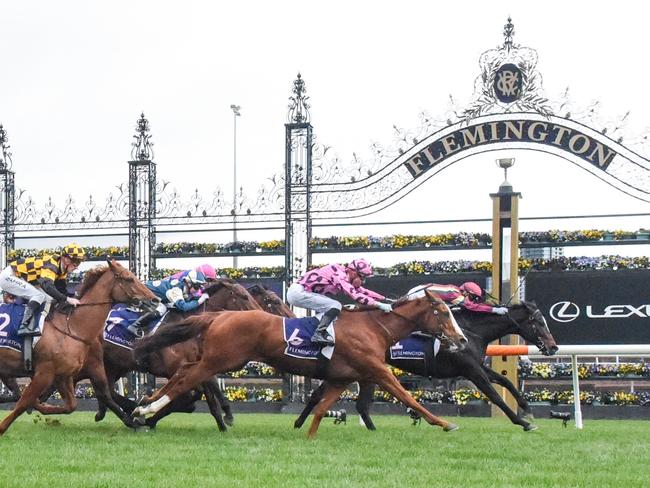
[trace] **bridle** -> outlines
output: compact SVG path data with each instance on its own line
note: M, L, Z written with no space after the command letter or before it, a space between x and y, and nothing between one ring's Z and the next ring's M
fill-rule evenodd
M397 342L399 338L392 333L385 324L376 317L377 314L370 314L370 309L367 314L386 332L392 343ZM397 312L393 309L389 314L393 314L413 326L416 331L419 326L419 322L416 321ZM444 332L438 332L434 334L422 331L419 332L425 336L438 338L441 341L445 340L449 341L449 339ZM438 310L434 308L444 302L436 300L434 301L426 300L434 310L433 312L439 326L440 324L440 318Z
M524 306L529 313L525 323L529 325L531 329L533 334L536 338L536 345L542 353L549 352L543 340L539 328L539 324L543 324L544 320L540 310L538 309L531 313L527 306L524 303ZM506 315L511 322L515 325L518 330L522 331L522 326L516 321L512 317L509 311Z
M83 306L93 306L113 304L115 300L86 303L81 303L76 307L72 307L64 313L66 317L66 330L59 329L53 321L49 322L57 331L73 339L90 346L92 342L78 336L71 330L69 322L76 308ZM112 271L114 278L109 294L112 298L115 286L119 285L124 293L128 297L128 293L123 282L131 279L117 272ZM143 302L140 298L130 298L128 301L129 306L142 306Z

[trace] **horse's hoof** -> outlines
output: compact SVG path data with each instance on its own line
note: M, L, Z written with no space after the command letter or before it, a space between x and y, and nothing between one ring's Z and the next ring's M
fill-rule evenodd
M233 414L227 414L222 417L227 426L233 426L234 424L234 417L231 415Z
M536 425L531 423L524 427L524 431L529 432L538 430L540 428Z
M149 426L147 424L146 418L143 416L133 416L132 418L133 428L136 430L144 429L149 430Z
M448 432L450 432L455 431L459 429L459 426L455 424L451 423L448 423L443 429L443 431Z
M94 418L95 420L95 422L99 422L103 420L105 417L105 412L97 412Z

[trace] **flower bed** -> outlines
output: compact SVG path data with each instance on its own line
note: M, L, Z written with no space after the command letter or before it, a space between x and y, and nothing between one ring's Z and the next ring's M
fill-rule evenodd
M586 363L578 363L578 375L580 379L607 377L611 378L640 377L650 378L650 364L643 362L637 363L602 364ZM520 361L518 369L519 375L521 379L532 378L552 379L555 378L567 378L572 376L572 367L570 363L560 363Z
M490 234L484 233L460 232L429 235L421 235L399 234L381 237L370 236L318 237L310 239L310 246L314 251L323 250L404 249L461 247L466 248L488 247L492 245L492 238ZM635 232L619 230L592 230L566 231L556 230L519 233L519 245L536 245L607 241L646 240L650 239L650 229L640 229ZM230 253L244 253L285 252L285 240L270 240L268 241L241 241L225 243L206 243L194 242L160 243L155 246L153 253L167 255L189 255L193 254L208 255ZM108 255L115 256L128 257L129 251L128 246L86 246L85 250L89 258L102 258ZM53 249L14 249L9 252L9 259L27 256L35 256L44 253L55 254L60 252L60 248Z

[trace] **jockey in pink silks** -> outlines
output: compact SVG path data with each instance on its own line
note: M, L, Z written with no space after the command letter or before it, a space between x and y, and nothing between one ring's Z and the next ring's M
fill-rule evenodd
M309 271L302 276L297 282L291 285L287 291L287 300L289 304L313 310L318 313L323 313L320 322L311 339L313 343L323 345L333 345L332 339L327 332L327 327L339 314L342 308L342 304L326 294L345 293L358 303L378 308L388 313L392 311L392 305L380 302L386 298L380 294L362 287L365 278L373 275L371 264L364 259L355 259L345 266L338 264L333 264Z
M505 315L508 311L507 307L489 305L484 301L482 288L476 283L472 282L465 282L460 287L450 284L445 285L439 284L427 284L418 286L408 291L408 295L413 295L418 296L418 294L424 295L424 290L426 289L439 295L444 302L451 306L461 306L471 311L478 312L493 313L501 315Z

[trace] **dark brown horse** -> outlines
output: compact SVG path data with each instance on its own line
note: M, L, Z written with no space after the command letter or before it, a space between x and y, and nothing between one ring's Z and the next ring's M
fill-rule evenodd
M108 260L108 266L96 268L87 272L78 294L81 304L64 312L55 310L45 322L43 333L34 348L34 373L31 381L24 391L13 410L0 424L0 434L4 434L15 419L29 408L33 408L44 414L61 414L70 413L76 409L77 401L74 394L74 378L83 367L92 345L102 332L104 321L113 302L152 301L156 299L149 289L128 270L113 260ZM12 377L29 376L24 369L21 353L8 349L0 349L0 368L4 374ZM64 399L64 406L57 406L39 402L39 396L54 383ZM98 396L103 396L105 401L112 403L103 367L94 372ZM122 419L128 423L128 419Z
M296 317L295 315L287 304L272 290L260 284L255 284L247 288L248 291L253 297L263 310L272 314L290 318Z
M131 413L137 404L129 399L122 397L115 392L114 384L116 380L131 371L138 371L152 374L157 377L170 378L183 362L195 362L199 352L198 341L189 341L166 349L148 357L146 364L137 364L131 350L102 340L101 350L106 372L114 399L125 412ZM260 310L259 306L245 288L229 279L219 279L204 290L211 297L199 308L187 313L170 311L156 333L162 332L167 327L193 315L224 310ZM233 419L229 404L213 378L204 382L201 387L180 398L172 405L146 421L147 427L154 428L159 420L175 411L184 412L194 411L195 403L205 394L211 412L223 432L227 429L224 422L231 424ZM85 367L77 379L89 378L94 370L95 357L91 362L89 372ZM103 420L106 410L105 405L100 402L96 420ZM220 406L224 409L225 416L222 420Z
M199 361L184 364L163 388L144 400L148 405L136 408L134 415L154 414L174 399L216 374L239 369L252 360L264 362L279 370L294 374L329 380L324 396L316 409L308 437L314 437L322 418L350 382L361 381L375 381L405 404L418 412L432 425L439 425L445 430L456 430L456 426L433 415L413 399L386 367L385 352L391 344L417 330L433 335L443 335L452 343L462 349L467 341L455 321L448 307L438 296L427 291L425 297L412 299L403 298L393 305L393 312L387 313L374 309L355 312L342 311L336 327L337 343L331 360L325 365L318 361L295 358L284 354L286 346L281 317L258 311L240 312L223 312L190 318L159 333L137 342L134 352L136 358L145 358L161 349L180 342L198 339L202 352Z
M532 415L526 401L509 379L484 365L484 361L488 344L508 334L517 334L529 342L537 345L544 355L553 355L558 348L541 312L533 302L523 302L509 307L508 315L473 312L463 309L454 312L456 319L468 338L468 345L462 352L451 353L442 348L434 360L392 359L387 354L387 362L401 370L431 378L454 378L462 376L473 382L480 391L506 414L514 424L522 426L525 431L534 431L538 427L530 422ZM356 407L366 427L371 430L376 430L368 411L373 399L375 384L361 383ZM321 385L312 394L307 404L294 424L295 428L300 428L313 408L317 405L326 385ZM523 417L510 409L492 385L492 382L505 387L514 397L524 413Z

